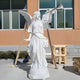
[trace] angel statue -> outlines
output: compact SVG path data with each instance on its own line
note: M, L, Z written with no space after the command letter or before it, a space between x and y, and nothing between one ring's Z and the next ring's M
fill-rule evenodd
M55 9L49 10L46 11L42 18L42 21L40 18L40 12L39 11L35 11L33 15L33 18L26 12L22 10L18 11L21 13L19 14L22 14L30 26L27 31L30 33L29 36L29 38L28 39L24 39L25 41L29 41L29 43L27 47L29 55L31 59L32 65L31 63L31 68L29 74L29 76L30 80L35 79L43 79L44 80L49 77L49 73L47 67L47 63L46 58L45 54L46 56L45 47L49 46L48 45L48 40L44 35L44 28L48 26L49 22L50 24L52 20L52 14L55 12L56 8ZM61 7L62 8L61 4L60 7L57 8L57 9Z

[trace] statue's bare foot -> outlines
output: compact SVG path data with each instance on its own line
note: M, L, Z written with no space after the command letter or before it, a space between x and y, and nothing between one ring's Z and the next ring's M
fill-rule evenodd
M30 80L32 80L31 78Z

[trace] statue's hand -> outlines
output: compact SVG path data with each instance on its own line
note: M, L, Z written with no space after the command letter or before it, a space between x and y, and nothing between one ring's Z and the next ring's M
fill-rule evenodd
M23 39L26 41L30 41L29 37L28 39Z

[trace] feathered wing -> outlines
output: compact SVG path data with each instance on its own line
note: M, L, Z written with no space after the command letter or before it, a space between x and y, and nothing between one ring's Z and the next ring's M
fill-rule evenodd
M49 23L53 22L52 21L52 14L54 14L56 10L54 9L50 10L45 10L47 11L43 14L42 19L42 20L44 27L44 29L46 29L50 27Z
M46 11L44 15L43 13L42 20L43 24L45 30L46 29L49 27L49 23L53 22L52 21L52 14L53 13L49 12Z
M44 24L44 29L48 28L50 22L51 24L52 20L52 14L54 14L57 9L64 9L62 3L59 3L58 7L57 8L53 8L51 11L50 9L46 11L42 18L43 26Z
M30 25L32 21L32 16L28 13L26 12L28 11L20 10L19 12L23 17L24 15L25 20L29 23L27 24Z

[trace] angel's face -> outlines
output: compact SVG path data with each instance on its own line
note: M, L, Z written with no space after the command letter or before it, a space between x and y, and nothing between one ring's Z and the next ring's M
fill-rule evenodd
M40 20L40 12L36 11L35 13L34 11L33 18L35 20Z

